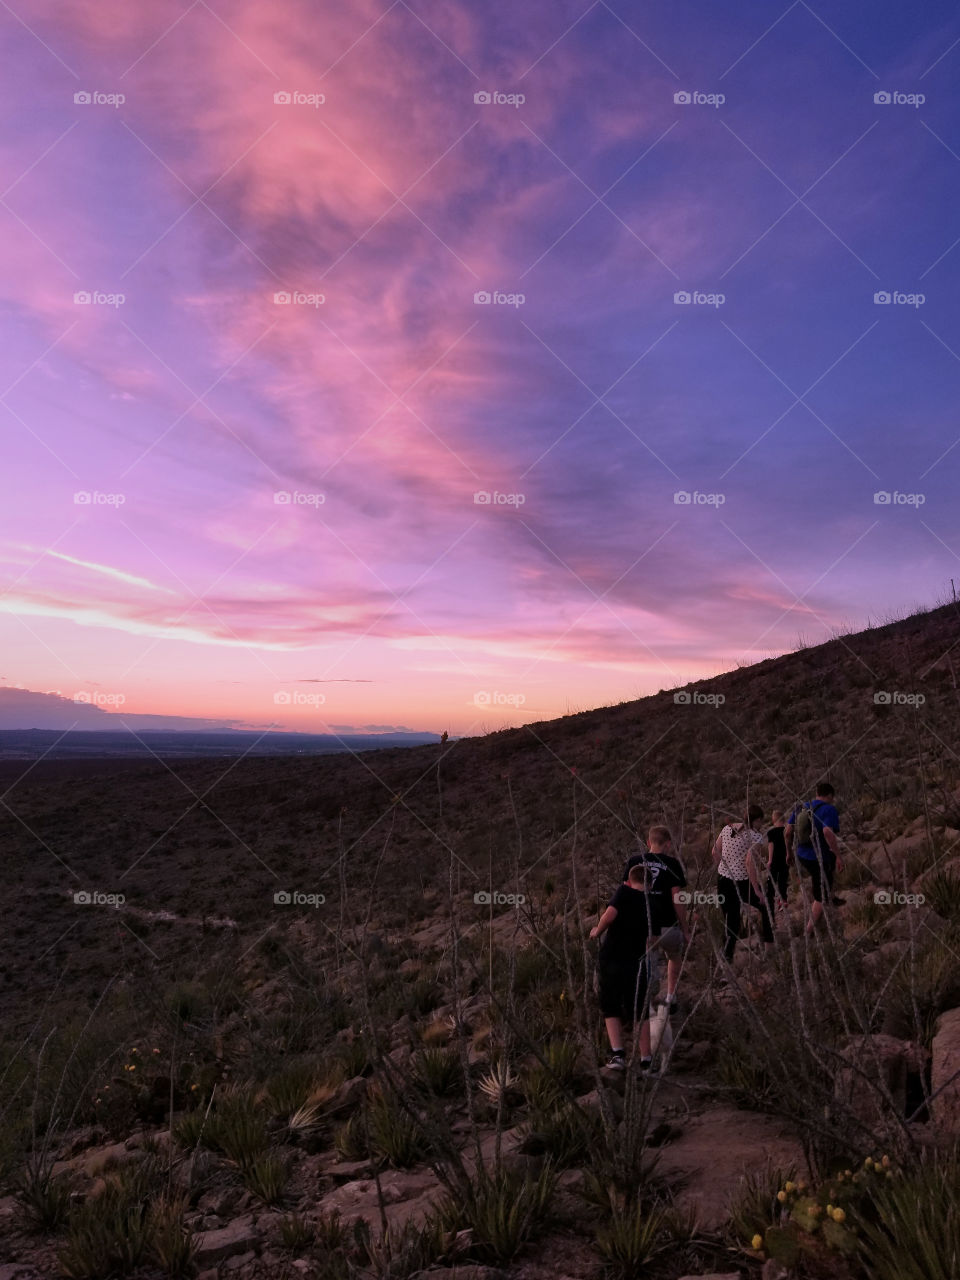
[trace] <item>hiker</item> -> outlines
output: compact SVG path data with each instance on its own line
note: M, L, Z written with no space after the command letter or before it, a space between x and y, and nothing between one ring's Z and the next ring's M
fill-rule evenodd
M645 888L651 903L651 939L659 937L659 948L666 957L666 992L662 1003L668 1006L671 1013L676 1010L676 993L684 951L689 942L686 908L683 898L687 885L684 869L674 853L671 831L665 825L650 826L647 836L647 851L631 855L625 865L622 877L625 883L633 866L644 866L646 874Z
M757 862L758 848L763 842L763 836L758 828L763 818L763 811L758 805L750 805L743 823L724 825L713 847L713 857L718 869L718 891L725 922L725 935L724 955L727 962L732 962L741 927L741 904L747 904L760 910L762 938L768 950L773 946L772 924L762 892Z
M771 817L772 825L767 832L767 842L768 852L766 882L765 886L769 917L772 923L774 918L775 906L782 911L786 909L789 877L789 866L784 831L784 813L779 810L773 810Z
M624 1028L639 1023L638 1043L641 1071L648 1070L651 1062L650 1027L647 1017L649 964L647 956L647 946L651 931L651 904L644 890L645 870L642 864L630 869L627 882L618 886L597 924L590 932L590 938L602 937L598 959L600 1009L603 1016L611 1051L607 1069L622 1071L626 1068L626 1053L624 1045Z
M822 917L825 900L831 897L835 872L844 869L839 846L839 815L834 803L835 789L829 782L823 781L817 785L815 798L798 806L790 815L784 830L786 848L789 855L795 844L797 864L802 874L809 876L814 900L806 929L808 935L813 933Z

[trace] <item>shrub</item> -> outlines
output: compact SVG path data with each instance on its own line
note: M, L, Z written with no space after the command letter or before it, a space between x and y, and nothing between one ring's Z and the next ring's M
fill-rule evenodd
M417 1084L427 1092L437 1097L451 1096L462 1091L463 1080L459 1055L456 1050L439 1047L428 1047L418 1053L415 1060L415 1076Z
M367 1158L370 1154L365 1125L365 1118L362 1112L358 1111L353 1113L341 1127L334 1133L334 1146L337 1152L344 1161L359 1161Z
M291 1063L271 1077L265 1085L264 1092L265 1099L272 1114L280 1119L286 1119L305 1105L317 1084L317 1073L315 1061L297 1062Z
M39 1232L54 1232L59 1230L66 1221L69 1207L70 1189L68 1181L62 1177L53 1177L51 1163L40 1158L29 1160L14 1186L15 1196L30 1227Z
M372 1091L366 1110L366 1122L373 1153L397 1168L408 1168L421 1161L427 1152L422 1127L400 1106L398 1102L381 1091Z
M150 1256L161 1268L166 1276L181 1277L192 1274L198 1244L184 1221L185 1203L182 1198L162 1196L151 1205L148 1221Z
M438 1211L438 1222L446 1229L453 1232L466 1228L473 1234L470 1252L478 1261L495 1265L507 1263L514 1258L523 1246L538 1233L547 1220L556 1185L556 1172L548 1161L535 1179L512 1170L502 1169L494 1174L482 1169L474 1176L468 1195L456 1198L448 1197L441 1201Z
M317 1237L316 1227L310 1219L301 1214L294 1213L282 1217L278 1224L280 1239L284 1247L295 1253L299 1253L314 1243Z
M639 1200L612 1204L610 1219L597 1233L597 1248L613 1275L628 1280L643 1272L649 1262L670 1244L670 1234L663 1210L647 1207Z
M858 1257L869 1280L948 1280L960 1273L960 1154L956 1147L947 1152L935 1152L926 1156L915 1169L900 1175L885 1176L873 1196L873 1212L858 1226Z
M268 1205L277 1205L282 1203L290 1175L289 1161L283 1153L275 1151L269 1151L257 1156L241 1168L241 1176L245 1186Z

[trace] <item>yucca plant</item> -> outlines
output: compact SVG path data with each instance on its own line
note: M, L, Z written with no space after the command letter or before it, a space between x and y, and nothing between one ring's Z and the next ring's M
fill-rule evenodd
M493 1105L497 1105L501 1099L505 1099L508 1093L516 1087L517 1080L506 1058L502 1057L494 1061L489 1071L482 1076L478 1082L479 1091L487 1101Z
M129 1186L118 1180L110 1179L99 1197L86 1200L69 1214L67 1238L58 1255L59 1264L64 1274L74 1280L107 1280L116 1275L127 1275L148 1260L151 1231L146 1203L132 1194Z
M408 1168L418 1163L424 1158L427 1149L422 1128L410 1114L393 1098L379 1090L372 1092L366 1110L366 1122L373 1153L397 1168Z
M887 1174L873 1197L872 1212L854 1225L857 1231L860 1263L868 1280L950 1280L960 1274L960 1152L956 1146L948 1151L928 1153L917 1168L904 1172Z
M314 1243L317 1237L316 1227L313 1221L304 1215L297 1213L292 1213L281 1218L278 1224L280 1239L283 1246L292 1252L299 1253Z
M367 1159L370 1153L365 1124L365 1117L361 1111L356 1111L348 1119L334 1134L334 1147L343 1161L353 1162Z
M613 1275L626 1280L643 1273L650 1262L670 1245L670 1234L663 1210L647 1207L639 1200L612 1204L609 1221L597 1232L597 1249Z
M440 1047L428 1047L418 1053L415 1060L415 1077L417 1084L427 1092L437 1097L446 1097L462 1092L463 1080L460 1059L456 1050Z
M271 1114L281 1119L286 1119L304 1107L318 1083L317 1069L314 1061L290 1063L268 1080L263 1091L264 1097Z
M54 1232L59 1230L66 1220L69 1208L70 1186L65 1177L52 1175L52 1164L40 1156L29 1160L14 1185L14 1192L28 1225L34 1230L42 1232Z
M480 1262L498 1265L510 1262L526 1243L535 1237L547 1221L556 1185L556 1172L548 1160L535 1178L503 1168L494 1174L482 1168L473 1178L469 1193L455 1198L449 1196L442 1200L437 1211L439 1224L447 1231L470 1230L472 1237L469 1253Z
M192 1274L197 1250L197 1241L184 1221L185 1201L180 1197L163 1195L153 1202L148 1215L149 1249L151 1258L162 1269L165 1276L183 1278Z
M358 1218L354 1231L354 1247L361 1269L383 1280L406 1280L416 1274L420 1274L444 1257L450 1240L438 1218L432 1217L422 1224L406 1221L402 1226L390 1227L376 1236L367 1222Z
M290 1175L289 1161L283 1153L275 1151L268 1151L258 1155L241 1168L241 1176L246 1188L268 1205L277 1205L283 1202Z
M730 1224L734 1241L740 1245L749 1244L758 1234L762 1236L768 1225L778 1225L783 1215L783 1203L779 1195L786 1184L792 1184L796 1177L796 1170L790 1169L785 1171L768 1163L765 1168L743 1175L730 1204Z
M565 1169L581 1165L593 1144L603 1140L602 1122L597 1114L582 1111L568 1100L560 1098L546 1108L532 1110L530 1118L517 1132L523 1141L523 1148L528 1154L547 1155L558 1168Z

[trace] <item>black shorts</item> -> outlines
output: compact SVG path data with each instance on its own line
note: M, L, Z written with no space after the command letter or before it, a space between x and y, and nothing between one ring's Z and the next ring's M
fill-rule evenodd
M601 955L598 966L600 1010L604 1018L617 1017L629 1024L642 1017L648 994L649 963L647 955L636 957L605 957Z
M822 854L822 870L820 860L810 860L797 857L797 861L802 873L811 877L813 898L816 902L824 903L823 889L825 884L828 897L832 894L833 877L835 872L836 860L832 854Z

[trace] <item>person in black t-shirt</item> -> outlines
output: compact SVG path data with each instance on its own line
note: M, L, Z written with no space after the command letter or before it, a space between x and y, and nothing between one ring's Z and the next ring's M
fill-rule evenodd
M651 899L644 890L645 868L640 864L630 869L627 883L619 885L597 924L590 932L590 938L602 937L598 958L599 998L611 1050L610 1069L621 1071L626 1067L626 1052L624 1044L624 1028L640 1022L638 1037L641 1069L650 1065L650 1027L647 1018L648 974L647 945L651 932Z
M652 936L659 938L661 947L667 958L667 989L664 1002L672 1011L676 1004L676 992L684 951L689 939L684 892L688 884L682 865L673 853L672 834L666 826L656 825L650 828L647 835L647 852L631 855L625 864L623 878L625 882L632 867L642 865L646 872L645 890L651 899Z
M780 811L774 810L771 815L773 826L767 831L768 857L765 890L771 923L774 919L775 901L782 910L786 908L789 876L789 866L784 831L784 814Z

